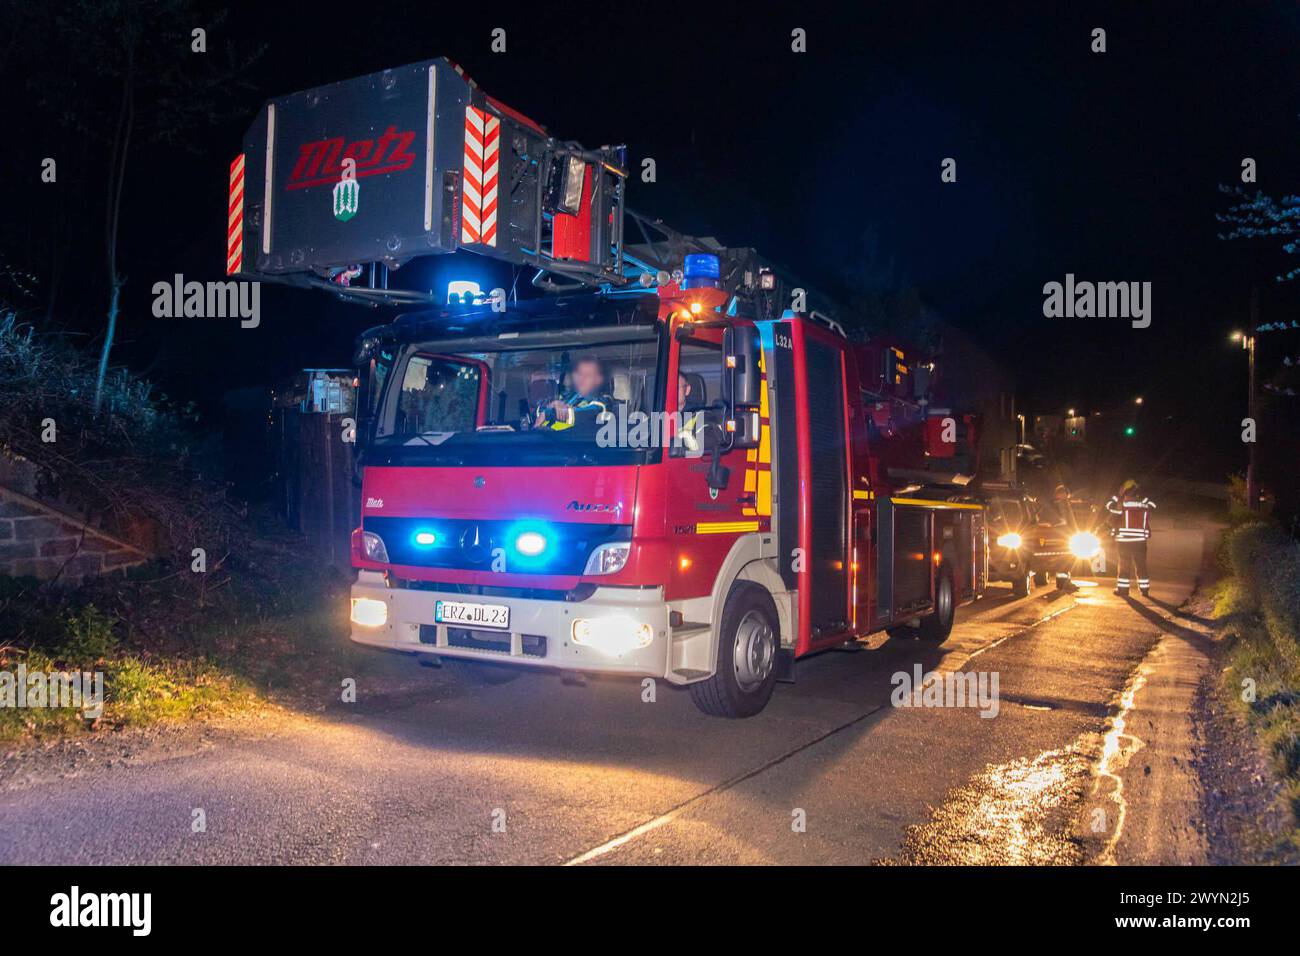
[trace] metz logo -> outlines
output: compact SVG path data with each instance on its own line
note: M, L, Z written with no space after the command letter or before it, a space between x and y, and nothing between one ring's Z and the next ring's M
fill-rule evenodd
M368 497L365 504L366 508L382 509L384 506L384 501L382 498Z
M349 143L341 136L302 144L285 190L294 190L335 183L339 180L344 159L354 159L357 179L380 174L400 172L411 167L417 156L410 149L416 135L414 131L399 132L391 124L378 140L362 139Z

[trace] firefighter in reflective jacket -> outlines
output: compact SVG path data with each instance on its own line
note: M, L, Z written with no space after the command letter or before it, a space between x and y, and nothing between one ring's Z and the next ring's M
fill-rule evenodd
M574 363L571 375L573 390L569 395L552 401L538 410L534 427L555 431L564 431L572 428L581 433L594 435L606 415L611 413L613 402L605 390L607 377L603 364L592 356L583 356Z
M1129 478L1122 486L1120 492L1107 502L1107 511L1117 518L1115 533L1118 551L1117 586L1114 593L1126 597L1129 593L1132 577L1136 576L1139 588L1143 596L1149 596L1150 586L1147 563L1147 544L1150 537L1149 513L1157 506L1149 498L1144 497L1137 482Z

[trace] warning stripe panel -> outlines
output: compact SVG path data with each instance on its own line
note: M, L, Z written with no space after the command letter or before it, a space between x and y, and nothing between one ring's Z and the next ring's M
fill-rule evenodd
M241 272L242 264L243 234L244 180L245 155L240 153L231 163L230 172L228 202L227 275Z
M497 208L499 177L500 119L468 104L466 110L464 156L462 190L462 225L461 242L466 243L479 243L495 247L497 243Z

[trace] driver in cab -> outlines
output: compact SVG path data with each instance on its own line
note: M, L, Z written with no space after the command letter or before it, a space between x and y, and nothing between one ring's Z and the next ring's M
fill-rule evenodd
M591 355L577 358L571 369L570 378L572 389L567 395L556 399L538 409L533 427L559 432L576 428L583 432L595 433L606 414L611 413L613 401L607 389L608 376L602 362Z

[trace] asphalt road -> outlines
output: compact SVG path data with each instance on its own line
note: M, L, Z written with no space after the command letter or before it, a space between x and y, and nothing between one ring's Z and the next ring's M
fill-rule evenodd
M603 679L576 686L551 673L526 673L509 685L480 687L394 657L403 679L396 690L381 676L360 679L358 703L146 739L67 767L37 763L0 780L0 863L362 863L900 863L1153 861L1167 841L1195 846L1194 823L1161 801L1186 797L1185 780L1147 787L1148 803L1132 806L1138 787L1124 787L1133 754L1153 748L1138 739L1132 708L1142 706L1141 685L1160 681L1160 642L1180 633L1185 622L1176 610L1192 591L1207 543L1204 524L1165 520L1152 551L1153 599L1125 601L1111 594L1112 579L1067 595L1048 588L1016 601L1005 585L961 612L951 640L941 648L874 636L857 652L831 652L800 663L797 684L780 686L765 713L747 721L723 721L698 714L686 693L661 684L649 703L639 682ZM891 676L923 669L972 671L999 682L996 717L971 707L894 707Z

